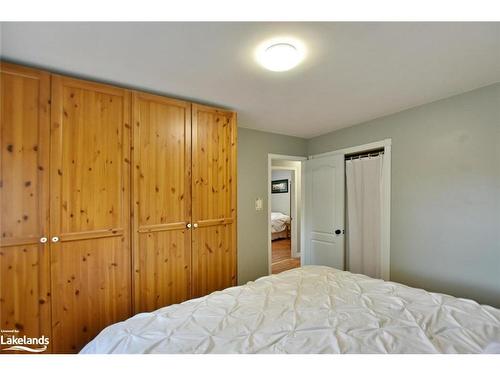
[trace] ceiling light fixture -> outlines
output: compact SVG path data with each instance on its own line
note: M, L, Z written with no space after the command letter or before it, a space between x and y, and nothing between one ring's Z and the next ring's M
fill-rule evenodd
M305 49L302 43L297 40L289 38L275 38L262 43L256 48L256 60L264 67L269 70L277 72L286 71L291 69L298 65L305 57Z

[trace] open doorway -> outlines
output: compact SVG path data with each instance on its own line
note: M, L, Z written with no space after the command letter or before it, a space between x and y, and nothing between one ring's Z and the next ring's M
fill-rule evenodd
M301 204L302 200L301 177L301 161L306 158L281 155L269 155L268 201L269 263L269 274L276 274L294 268L300 267L301 263L300 256L301 258Z

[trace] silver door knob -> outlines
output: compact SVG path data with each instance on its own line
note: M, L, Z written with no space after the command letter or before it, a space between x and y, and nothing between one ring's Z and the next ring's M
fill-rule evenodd
M196 224L195 222L193 225L194 228L197 228L198 226L197 222Z
M186 226L189 230L192 226L192 224L191 223L187 223Z
M47 242L48 240L48 238L46 237L41 237L39 241L39 242L43 244Z
M54 235L51 239L52 242L55 243L59 241L59 237L55 236Z

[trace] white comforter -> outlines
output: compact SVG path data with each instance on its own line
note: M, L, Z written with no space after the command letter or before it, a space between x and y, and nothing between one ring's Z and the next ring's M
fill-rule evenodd
M163 308L151 313L143 313L104 329L81 353L480 353L491 343L500 341L500 310L471 301L408 287L397 283L388 282L320 266L306 266L235 287L184 303Z
M272 212L271 215L271 231L272 233L276 233L284 231L286 228L286 224L290 223L290 217L280 212Z

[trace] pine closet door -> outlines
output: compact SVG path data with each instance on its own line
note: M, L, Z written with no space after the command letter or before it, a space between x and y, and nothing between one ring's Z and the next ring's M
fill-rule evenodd
M52 308L52 341L55 352L76 352L106 326L129 317L131 312L130 195L130 92L119 88L57 76L52 77L51 178L51 278L53 303Z
M5 330L18 330L14 337L39 337L43 335L50 338L49 244L44 240L48 235L48 197L49 177L48 173L50 116L50 77L48 73L0 62L0 69L0 114L1 118L0 129L0 285L0 329Z
M151 311L167 305L184 301L190 298L191 259L191 232L188 228L191 215L191 148L191 103L166 98L142 93L134 93L133 100L133 195L134 287L135 312Z
M192 104L192 218L193 226L192 235L193 297L200 296L235 285L237 280L236 275L236 136L236 113L204 106Z

